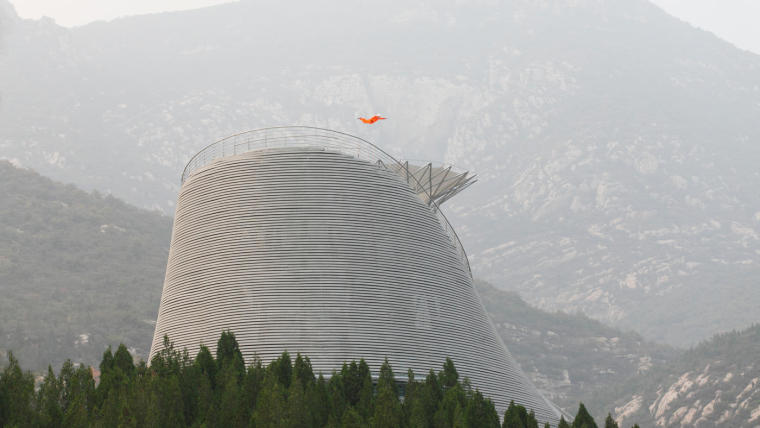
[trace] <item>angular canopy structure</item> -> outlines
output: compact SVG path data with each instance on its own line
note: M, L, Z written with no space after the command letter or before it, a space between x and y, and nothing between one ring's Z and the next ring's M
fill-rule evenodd
M416 165L405 162L396 164L390 167L409 183L423 201L431 205L434 203L439 206L443 203L475 182L476 180L475 176L466 171L458 171L452 166L435 166L431 163L426 163L422 165Z
M201 343L213 348L222 330L233 330L248 361L256 355L267 363L285 350L308 354L316 371L328 375L348 360L364 358L376 374L386 356L399 373L411 368L421 378L451 356L460 374L493 400L501 415L511 399L535 411L538 419L556 424L560 412L540 394L520 370L490 323L473 285L464 249L437 205L473 181L467 174L431 165L413 168L397 161L368 142L345 134L316 128L294 127L252 131L223 140L202 150L186 167L176 210L170 252L151 354L161 350L164 334L180 348L187 348L193 356Z

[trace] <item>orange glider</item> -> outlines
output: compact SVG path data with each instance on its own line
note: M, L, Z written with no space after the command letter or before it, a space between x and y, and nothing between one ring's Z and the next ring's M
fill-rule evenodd
M386 119L385 117L381 117L381 116L376 115L369 119L362 117L357 118L363 122L363 123L368 124L372 124L378 121L378 120L382 120Z

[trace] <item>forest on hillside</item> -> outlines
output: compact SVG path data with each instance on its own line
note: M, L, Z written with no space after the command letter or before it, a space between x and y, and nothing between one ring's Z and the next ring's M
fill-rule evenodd
M54 182L32 171L18 168L5 161L0 161L0 287L3 297L0 301L0 357L10 349L33 370L41 370L49 364L60 366L66 357L88 364L96 364L100 355L109 343L128 342L136 354L145 356L153 330L166 262L171 231L171 218L132 206L114 197L83 191L73 186Z

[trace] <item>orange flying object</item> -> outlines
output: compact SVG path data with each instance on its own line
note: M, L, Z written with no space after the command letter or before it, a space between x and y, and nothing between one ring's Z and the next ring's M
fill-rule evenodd
M382 120L386 119L385 117L381 117L381 116L376 115L369 119L362 117L357 118L363 122L363 123L368 124L372 124L378 121L378 120Z

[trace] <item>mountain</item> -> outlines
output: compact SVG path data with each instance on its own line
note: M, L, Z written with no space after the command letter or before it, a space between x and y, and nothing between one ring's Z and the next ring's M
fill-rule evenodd
M760 291L755 280L760 270L760 174L756 167L760 157L760 58L681 22L644 0L469 1L413 2L392 0L379 7L368 2L304 2L295 7L268 0L251 0L188 11L131 17L66 30L49 20L20 20L2 0L7 23L0 60L0 156L57 179L118 196L140 206L171 213L185 162L202 147L225 136L252 128L293 124L328 127L364 137L402 158L444 160L479 173L480 181L448 204L447 211L469 253L475 275L524 296L531 303L547 310L581 311L596 319L642 333L645 338L682 346L759 320ZM364 126L355 117L379 112L390 118L379 124Z
M755 325L746 329L718 335L702 343L665 365L658 367L634 379L596 393L596 397L611 403L615 410L613 414L623 424L630 424L636 421L642 426L685 427L757 427L760 423L760 325Z
M604 420L610 402L596 392L626 384L633 378L665 365L680 355L684 351L646 341L638 333L621 331L579 314L569 314L561 312L549 313L531 306L513 292L504 292L485 282L477 281L477 288L486 309L501 337L523 370L544 394L569 414L575 414L579 402L584 402L598 420Z
M87 193L72 186L53 182L31 171L19 169L4 161L0 162L0 291L0 355L11 349L27 368L40 370L51 364L57 369L65 359L97 366L107 345L128 344L135 355L144 356L148 352L157 314L170 237L171 219L158 213L136 208L112 197Z

